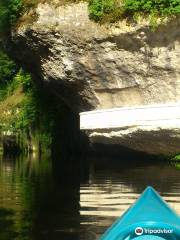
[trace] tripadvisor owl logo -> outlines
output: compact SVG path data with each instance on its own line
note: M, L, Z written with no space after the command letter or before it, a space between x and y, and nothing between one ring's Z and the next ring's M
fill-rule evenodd
M143 233L143 228L139 227L138 226L135 230L135 234L138 235L142 235Z

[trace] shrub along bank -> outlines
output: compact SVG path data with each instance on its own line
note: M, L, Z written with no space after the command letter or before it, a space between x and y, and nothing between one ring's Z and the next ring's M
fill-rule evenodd
M23 69L17 67L15 63L4 53L0 50L0 118L0 130L1 136L10 138L12 135L12 138L16 137L16 143L21 150L29 151L36 150L43 151L41 150L50 148L51 142L51 127L52 123L49 117L45 116L46 114L50 117L48 106L46 105L46 111L43 110L43 102L45 105L42 94L39 94L37 87L34 84L32 80L30 75L22 70ZM7 142L7 148L8 146L8 140Z
M180 14L180 1L178 0L90 0L89 4L90 18L96 21L103 22L115 22L121 19L126 18L130 18L136 20L137 16L141 16L150 18L151 22L154 21L159 18L163 19L166 18L171 18L176 16Z

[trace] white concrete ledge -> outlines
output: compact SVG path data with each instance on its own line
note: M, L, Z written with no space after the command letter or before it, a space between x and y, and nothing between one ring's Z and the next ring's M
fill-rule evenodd
M180 121L180 102L175 104L152 105L145 106L129 107L116 108L101 110L85 112L80 113L80 129L85 130L101 129L118 128L127 127L138 125L153 125L160 121Z

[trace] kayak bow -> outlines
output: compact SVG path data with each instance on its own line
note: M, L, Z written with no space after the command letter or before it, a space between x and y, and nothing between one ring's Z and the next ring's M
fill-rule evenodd
M138 200L117 220L103 235L99 240L180 240L180 218L168 205L152 187L147 187Z

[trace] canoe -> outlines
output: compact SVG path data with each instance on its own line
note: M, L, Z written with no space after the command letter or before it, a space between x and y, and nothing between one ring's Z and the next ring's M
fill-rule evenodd
M147 187L138 200L117 220L102 236L99 240L180 240L180 218L168 205L155 190L151 187Z

